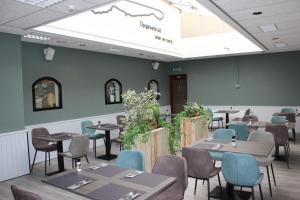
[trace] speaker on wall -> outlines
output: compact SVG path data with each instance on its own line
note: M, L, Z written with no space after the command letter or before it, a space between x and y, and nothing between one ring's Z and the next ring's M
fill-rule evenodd
M156 70L154 71L158 70L160 63L158 62L153 62L152 65L153 70Z
M46 61L52 61L54 57L55 51L56 50L50 47L48 47L44 49L44 56Z

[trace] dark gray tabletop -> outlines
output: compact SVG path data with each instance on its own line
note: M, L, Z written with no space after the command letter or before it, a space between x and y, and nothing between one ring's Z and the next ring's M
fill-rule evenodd
M99 130L103 130L108 131L118 129L121 127L119 125L106 123L107 124L101 124L100 126L98 125L93 126L89 127L87 127L87 128Z
M234 114L240 112L239 110L219 110L214 113L225 113Z
M200 140L200 141L192 145L192 147L202 149L206 149L210 151L225 152L230 152L239 153L250 154L257 157L268 157L272 151L274 147L274 145L269 143L256 142L242 141L237 141L236 143L236 147L233 147L231 142L223 144L219 142L219 147L218 149L215 142L206 141L204 140Z
M77 194L88 198L98 200L117 200L123 197L127 194L131 192L136 193L140 193L136 200L143 200L150 199L154 197L161 192L169 187L176 182L175 178L144 172L140 174L133 178L126 178L126 175L130 173L136 173L136 171L118 167L110 165L105 166L97 165L101 168L95 169L90 169L91 166L84 169L79 173L73 170L67 171L60 174L45 178L42 181L49 184L63 189ZM86 184L74 189L71 189L70 186L76 185L81 181L86 181Z
M73 138L75 136L77 136L81 134L73 133L64 132L61 132L57 133L51 134L47 136L39 136L35 137L36 139L52 142L57 142L65 140L69 140Z

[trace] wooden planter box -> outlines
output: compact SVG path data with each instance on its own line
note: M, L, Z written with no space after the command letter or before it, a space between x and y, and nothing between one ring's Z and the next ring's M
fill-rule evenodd
M159 129L152 130L149 137L148 141L146 143L142 143L141 140L142 136L139 136L136 140L135 144L136 144L135 150L137 150L143 152L145 157L145 169L147 172L151 172L157 158L164 155L168 155L169 153L168 135L169 133L168 129L164 128L157 128Z
M198 116L200 117L187 118L189 117L184 117L182 123L182 130L183 134L181 136L181 146L184 147L188 146L197 141L203 138L207 138L208 136L208 122L206 118L202 116Z

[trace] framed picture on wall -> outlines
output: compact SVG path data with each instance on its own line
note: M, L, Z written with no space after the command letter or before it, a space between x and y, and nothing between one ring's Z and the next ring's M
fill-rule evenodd
M33 111L40 111L58 109L62 109L62 93L61 84L55 79L51 77L42 77L35 81L32 86L32 91L33 107Z
M109 79L105 84L105 104L121 104L122 102L122 85L120 81L116 79Z
M160 95L159 96L159 84L157 80L152 79L152 81L151 79L148 83L148 90L152 90L157 93L158 93L157 97L155 98L158 99L159 99Z

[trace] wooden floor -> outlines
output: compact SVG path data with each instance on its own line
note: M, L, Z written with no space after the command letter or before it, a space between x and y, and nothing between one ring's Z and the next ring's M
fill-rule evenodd
M273 189L273 198L270 197L267 178L265 169L261 167L261 172L265 173L265 175L262 186L264 199L285 200L300 200L300 143L296 145L292 142L290 142L291 149L290 162L291 169L287 169L286 163L281 161L275 161L274 166L275 174L277 181L277 188L272 183ZM40 195L45 200L62 200L64 199L81 200L87 199L63 190L54 187L41 182L41 180L44 176L44 162L36 165L31 175L28 175L0 183L0 200L13 200L10 188L10 184L15 184L20 187L34 192ZM185 194L185 200L207 199L206 183L202 186L202 181L198 181L197 193L195 197L193 194L194 186L194 180L189 178L189 184ZM90 161L90 165L104 161L97 159L95 160L91 152L89 156ZM57 169L56 159L51 161L51 166L48 168L53 171ZM218 185L216 177L211 180L211 189ZM71 163L69 159L65 159L65 165L67 169L71 169ZM255 188L255 193L256 199L260 199L258 188ZM104 147L99 147L97 151L100 154L104 153ZM113 148L113 153L118 153L118 146L114 145ZM221 182L225 187L225 182L221 174ZM86 164L85 160L83 160L82 165ZM115 163L113 161L109 163Z

